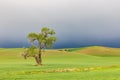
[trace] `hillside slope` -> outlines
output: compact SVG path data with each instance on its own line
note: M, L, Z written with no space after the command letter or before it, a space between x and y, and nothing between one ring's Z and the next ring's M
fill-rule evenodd
M82 54L94 55L97 56L120 56L120 48L112 48L108 47L96 46L91 46L93 47L89 47L83 48L82 49L75 51Z

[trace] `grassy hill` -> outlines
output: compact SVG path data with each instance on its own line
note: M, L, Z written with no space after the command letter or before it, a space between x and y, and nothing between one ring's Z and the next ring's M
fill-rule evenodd
M116 48L110 48L94 46L92 47L78 48L74 48L66 50L65 49L59 50L58 49L54 50L47 50L43 51L43 56L42 54L43 60L43 66L34 66L35 62L34 58L30 58L26 60L25 61L21 55L21 51L22 52L25 50L21 48L0 48L0 80L120 80L120 76L119 78L120 72L119 73L120 67L120 58L119 56L117 57L111 55L111 54L120 55L118 54L120 50ZM93 52L94 53L94 55L98 54L102 55L110 53L111 57L108 57L108 55L103 57L99 56L93 56Z
M99 56L120 56L120 48L113 48L100 46L92 46L90 47L78 48L74 48L67 51L72 52L76 52L82 54L92 55Z

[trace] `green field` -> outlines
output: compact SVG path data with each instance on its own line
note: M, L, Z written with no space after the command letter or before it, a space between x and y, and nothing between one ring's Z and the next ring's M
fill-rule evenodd
M57 50L47 50L43 51L43 65L41 66L34 66L35 64L35 62L33 58L30 58L26 60L25 61L21 55L20 56L21 52L25 49L17 48L0 48L0 80L120 80L120 49L118 48L112 48L98 47L94 46L96 47L77 48L68 49L68 51L63 50L65 49Z

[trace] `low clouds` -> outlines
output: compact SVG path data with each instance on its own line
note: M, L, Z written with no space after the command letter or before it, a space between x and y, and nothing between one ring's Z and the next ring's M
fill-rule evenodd
M9 38L12 42L12 43L16 42L18 43L23 41L23 43L27 42L26 37L26 35L30 32L39 32L41 27L43 26L47 26L52 28L56 30L59 41L56 43L59 48L59 44L63 43L67 45L71 43L77 44L74 42L78 41L77 42L85 45L89 44L93 44L97 45L97 43L102 43L103 41L104 45L107 41L115 43L113 40L117 40L117 42L120 38L119 34L120 34L120 8L120 1L118 0L18 0L0 0L0 39L2 46L0 44L0 47L4 47L3 43L6 43ZM65 45L61 45L62 48ZM88 43L86 42L91 41ZM80 46L80 45L81 44L77 45Z

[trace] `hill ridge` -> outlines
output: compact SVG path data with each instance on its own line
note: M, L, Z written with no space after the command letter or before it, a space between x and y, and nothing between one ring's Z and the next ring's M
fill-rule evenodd
M87 46L89 47L75 48L71 48L66 51L71 52L76 52L82 54L92 55L97 56L120 56L120 48L115 48L103 46Z

